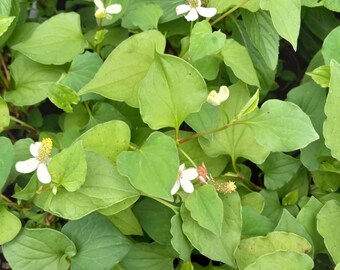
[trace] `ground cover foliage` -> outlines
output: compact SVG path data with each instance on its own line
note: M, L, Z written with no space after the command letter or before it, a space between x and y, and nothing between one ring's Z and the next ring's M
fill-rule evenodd
M340 96L340 1L336 0L133 0L38 0L1 0L0 5L0 187L0 243L3 256L0 261L3 268L24 270L47 269L182 269L245 269L340 269Z

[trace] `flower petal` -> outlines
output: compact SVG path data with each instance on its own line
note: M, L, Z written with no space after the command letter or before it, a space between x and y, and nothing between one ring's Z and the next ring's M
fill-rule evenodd
M104 9L104 5L102 1L100 0L94 0L94 4L98 7L97 8L101 10Z
M46 165L47 164L41 163L38 165L37 172L37 177L40 182L44 184L47 184L51 182L51 176Z
M188 21L194 21L198 19L198 17L199 17L197 12L195 8L191 8L193 9L190 9L189 13L185 16L185 19Z
M112 18L112 16L108 13L106 13L105 17L107 20L111 20Z
M227 86L223 85L220 88L220 90L218 94L220 97L220 101L222 102L228 99L229 95L229 90Z
M188 180L184 179L182 179L181 183L180 181L181 186L186 193L192 193L194 191L194 187L192 183Z
M186 168L184 163L180 165L179 168L179 173L180 173L186 169L184 168Z
M198 173L196 168L189 168L182 171L181 175L180 179L181 177L181 183L183 180L187 180L191 181L197 178L198 177Z
M217 12L217 9L215 8L209 8L201 7L197 7L196 9L199 14L200 15L204 17L205 17L209 18L214 16Z
M42 143L40 142L34 142L36 143L32 143L30 146L30 153L31 153L33 157L37 157L39 152L39 150L42 146Z
M182 4L184 5L180 5L176 7L176 14L178 15L186 13L190 11L191 9L192 8L188 5Z
M23 173L28 173L32 172L37 169L38 165L39 165L39 161L35 158L31 158L25 161L20 161L16 163L15 167L18 172Z
M117 14L121 12L122 8L123 7L119 4L111 4L113 5L109 5L106 9L107 13L112 14Z
M207 102L210 104L214 106L217 106L221 104L220 95L214 90L212 90L209 94L207 98Z
M176 180L175 184L172 189L171 191L171 195L174 195L179 190L180 186L181 185L179 180Z

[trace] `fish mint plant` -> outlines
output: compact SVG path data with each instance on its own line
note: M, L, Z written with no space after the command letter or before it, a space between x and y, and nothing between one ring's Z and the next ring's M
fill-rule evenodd
M94 0L22 1L0 0L0 268L19 270L54 269L149 269L153 270L188 269L275 269L279 264L282 269L339 269L340 177L340 110L338 104L340 97L340 59L337 47L340 41L340 1L270 0L177 0L169 1L147 0Z

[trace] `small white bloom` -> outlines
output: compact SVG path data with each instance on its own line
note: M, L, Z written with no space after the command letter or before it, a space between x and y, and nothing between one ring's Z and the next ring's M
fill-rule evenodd
M198 173L196 169L194 168L190 168L186 169L185 166L185 164L183 164L179 166L179 170L177 179L171 191L171 195L174 195L178 191L180 187L187 193L192 193L194 190L194 185L190 182L198 177Z
M212 90L209 94L207 98L207 102L214 106L218 106L219 105L223 102L228 99L229 95L229 91L228 87L223 85L224 86L221 86L219 91L218 93L214 90Z
M209 18L214 16L217 12L217 8L210 8L202 7L201 4L201 0L189 0L187 5L183 4L176 7L176 11L177 15L188 13L185 17L187 21L194 21L198 19L199 15Z
M36 142L30 145L30 151L33 157L27 160L17 162L15 166L17 171L21 173L29 173L37 170L37 177L40 182L44 184L47 184L51 182L51 176L48 170L47 165L50 159L49 157L51 153L52 149L52 140L49 138L45 138L40 142Z
M117 14L121 12L122 8L123 7L119 4L113 4L106 7L106 8L101 0L94 0L94 2L98 9L97 10L95 13L95 17L99 19L101 19L105 18L109 20L113 18L112 17L110 14Z

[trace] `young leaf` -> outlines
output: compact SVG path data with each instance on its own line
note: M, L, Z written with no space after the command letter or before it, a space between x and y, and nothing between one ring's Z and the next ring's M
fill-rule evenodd
M326 65L324 65L315 69L311 72L306 72L306 75L308 75L318 84L322 87L329 87L330 81L330 66Z
M188 63L182 59L174 56L156 54L155 59L140 86L139 94L140 108L143 121L149 125L154 130L166 127L171 127L178 129L188 115L191 113L197 112L205 101L207 96L207 90L205 82L199 72Z
M330 64L331 73L329 93L328 94L325 106L325 113L327 117L324 122L324 126L323 134L325 138L325 144L331 151L332 156L340 161L340 128L339 124L340 118L340 108L338 102L340 95L339 87L340 83L340 65L336 61L332 60Z
M76 94L74 90L66 86L59 83L53 83L53 84L46 85L47 89L48 87L47 96L53 104L54 104L59 108L65 111L66 112L72 112L72 104L76 104L78 103L80 99L78 95Z
M317 229L320 234L324 239L325 245L327 249L333 260L336 264L340 262L340 250L339 246L340 240L339 226L338 225L340 221L340 214L339 216L340 208L340 204L334 200L329 200L331 201L326 202L322 208L317 216Z
M87 170L87 166L84 149L81 142L78 142L70 147L65 149L61 152L53 157L51 161L48 166L50 174L52 175L52 181L62 186L70 192L74 192L82 186L85 181Z
M173 200L170 191L176 180L178 174L179 164L177 148L175 144L174 140L160 132L153 132L148 138L139 150L132 152L131 151L123 152L118 156L117 163L117 168L121 174L128 177L133 186L150 196L156 196L171 201Z
M255 93L244 106L241 110L236 117L238 119L252 112L257 108L259 100L259 88Z
M271 150L276 152L283 151L287 152L306 147L310 143L320 138L314 129L309 117L295 104L278 100L270 100L265 102L257 113L249 119L245 120L244 123L251 128L257 141L264 146L268 147Z
M130 249L131 242L117 229L114 226L107 218L97 213L93 213L79 220L74 221L70 221L62 228L62 232L73 241L77 249L77 254L71 258L71 268L75 270L88 269L110 269L120 262Z
M208 230L218 236L220 235L222 230L223 216L223 205L222 201L219 197L215 189L212 185L205 185L195 189L195 191L186 198L185 202L185 206L190 212L191 217L202 227Z
M15 18L15 16L8 16L6 17L0 17L0 37L6 32L14 20Z
M22 225L20 219L16 216L10 212L4 207L0 206L0 225L1 223L0 230L0 245L2 245L6 243L11 241L19 232L21 228Z
M8 126L10 122L10 118L9 111L7 104L0 95L0 132L2 132L3 128L7 127Z
M61 65L74 59L78 54L82 53L87 44L87 42L81 32L80 23L80 18L79 14L72 12L68 13L60 13L47 20L38 27L35 30L29 39L12 47L13 49L18 51L33 60L39 63L49 65Z
M133 36L124 41L110 54L93 79L79 91L79 95L92 92L113 100L124 101L129 105L133 107L139 107L138 96L139 86L147 73L154 59L155 52L163 53L165 46L165 37L159 32L154 30L150 30Z
M27 229L25 227L15 239L16 240L3 245L3 249L4 255L12 268L12 269L31 270L33 264L35 269L67 270L70 266L70 260L77 252L75 245L67 236L58 231L46 228L38 229Z

